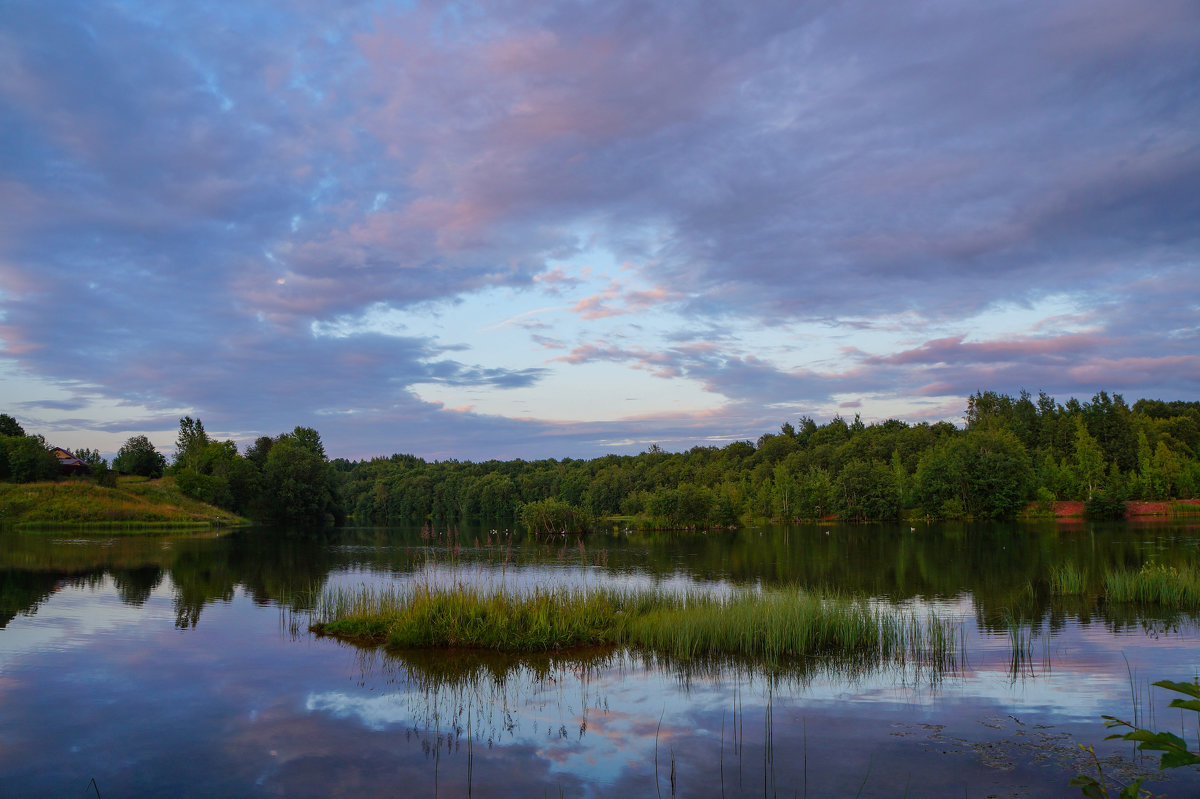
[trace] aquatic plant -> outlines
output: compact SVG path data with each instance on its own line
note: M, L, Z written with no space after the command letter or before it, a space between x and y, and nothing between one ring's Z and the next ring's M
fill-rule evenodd
M1200 610L1200 575L1193 569L1149 563L1137 571L1116 571L1105 574L1105 592L1109 602L1117 602L1155 604L1182 610Z
M1086 594L1086 575L1072 563L1067 562L1050 573L1050 588L1052 594L1059 595L1080 596Z
M875 606L867 601L797 590L736 591L727 596L645 590L542 588L522 594L464 586L411 585L388 588L326 588L311 602L311 630L358 642L403 647L470 647L515 652L540 651L593 645L621 645L680 660L729 657L775 662L781 659L818 655L845 656L897 662L926 659L942 663L953 660L958 639L953 625L934 616Z
M1020 619L1010 617L1008 621L1008 633L1010 648L1010 657L1009 672L1013 679L1032 671L1033 635L1031 627Z
M1170 732L1155 732L1114 716L1104 715L1105 727L1109 729L1126 728L1128 732L1109 735L1104 740L1117 739L1136 742L1138 751L1161 752L1159 770L1200 765L1200 752L1192 752L1184 739ZM1187 699L1174 698L1168 707L1200 713L1200 679L1189 682L1175 682L1168 680L1159 680L1152 685L1185 695ZM1070 781L1071 785L1080 787L1083 794L1091 799L1106 799L1110 796L1106 780L1091 746L1081 745L1081 749L1089 753L1096 762L1097 777L1078 775ZM1135 799L1151 795L1140 787L1144 779L1140 778L1122 787L1118 795L1122 799Z

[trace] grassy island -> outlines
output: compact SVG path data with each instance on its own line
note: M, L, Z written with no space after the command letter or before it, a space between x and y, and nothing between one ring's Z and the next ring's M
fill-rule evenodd
M219 508L185 496L170 477L150 480L138 477L121 477L116 487L105 487L85 478L72 479L55 482L0 483L0 523L26 528L69 525L82 527L135 528L148 526L215 527L248 524L247 520Z
M420 585L378 590L367 587L324 589L313 600L311 630L361 644L382 644L396 648L456 647L525 652L603 645L625 646L673 658L747 658L769 663L807 656L843 657L882 662L950 662L956 659L956 628L932 615L882 608L867 602L794 590L755 591L739 590L726 597L653 591L541 589L526 593L492 591L465 586L443 587Z

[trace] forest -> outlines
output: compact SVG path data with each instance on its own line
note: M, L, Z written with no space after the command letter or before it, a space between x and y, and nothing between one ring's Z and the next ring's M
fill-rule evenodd
M968 398L963 429L946 422L912 424L893 419L870 425L837 417L821 425L806 416L758 439L671 453L654 446L636 456L611 455L591 460L428 462L408 454L357 462L335 461L342 496L351 517L376 523L518 517L533 530L581 529L614 518L633 527L672 529L835 517L844 521L877 521L903 518L958 519L999 519L1037 512L1056 500L1082 500L1094 516L1119 516L1126 500L1194 497L1200 487L1200 402L1137 401L1131 408L1121 396L1101 391L1086 403L1073 398L1063 405L1042 392L1035 398L1024 392L1016 397L983 390Z
M1058 403L1051 396L980 391L968 398L963 428L946 422L912 424L894 419L872 424L837 416L821 425L806 416L751 441L667 453L655 444L639 455L611 455L589 460L429 461L408 453L357 461L327 458L319 433L304 426L274 437L262 436L241 453L234 442L211 440L199 419L182 418L174 458L169 465L142 436L131 438L112 464L119 472L172 475L184 494L266 523L455 524L467 520L518 523L537 533L581 531L614 524L645 529L682 529L835 518L844 521L994 519L1049 515L1056 500L1082 500L1090 517L1119 517L1128 501L1190 498L1200 494L1200 402L1139 400L1129 406L1121 395L1099 391L1090 401ZM0 480L18 481L33 476L28 464L37 453L22 435L0 435ZM95 452L82 451L102 474L107 467Z

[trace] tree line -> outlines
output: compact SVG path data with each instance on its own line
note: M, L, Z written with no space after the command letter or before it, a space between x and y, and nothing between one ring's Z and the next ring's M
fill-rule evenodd
M453 524L472 519L520 522L533 531L587 530L607 518L648 529L731 526L757 522L836 518L847 521L877 521L913 517L936 519L1006 519L1030 510L1047 513L1055 500L1082 500L1093 516L1119 516L1127 500L1166 500L1200 495L1200 402L1139 400L1129 407L1121 395L1100 391L1089 401L1059 403L1045 393L1010 395L982 390L969 397L962 429L947 422L912 424L895 419L873 424L837 416L821 425L806 416L758 439L671 453L654 446L636 456L611 455L589 460L429 461L408 453L357 461L327 458L319 433L304 426L274 437L261 436L241 453L234 442L211 440L199 419L181 418L174 459L169 465L144 436L132 436L113 461L117 471L155 476L170 473L185 494L257 520L301 523L335 523L350 518L362 524ZM46 471L30 467L42 439L5 432L12 417L0 416L0 480L47 479ZM76 456L102 462L98 454L83 449Z
M1009 395L984 390L969 397L963 429L946 422L911 424L894 419L870 425L838 416L821 425L806 416L758 439L668 453L655 446L636 456L611 455L589 460L430 462L409 454L358 462L334 461L348 514L364 522L384 524L427 521L451 523L470 518L520 519L533 530L584 529L602 519L617 517L635 526L669 528L728 526L763 521L795 521L834 517L849 521L895 520L906 516L936 519L999 519L1016 517L1030 506L1047 513L1055 500L1083 500L1093 516L1119 515L1126 500L1195 497L1200 491L1200 402L1137 401L1131 408L1120 395L1100 391L1090 401L1059 403L1045 393Z

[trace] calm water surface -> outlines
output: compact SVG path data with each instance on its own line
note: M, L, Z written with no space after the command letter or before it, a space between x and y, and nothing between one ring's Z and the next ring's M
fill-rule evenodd
M1098 579L1106 568L1200 563L1200 531L1194 523L1145 525L872 527L767 528L704 534L645 536L617 534L544 542L482 528L446 533L413 530L243 531L220 537L83 535L64 531L0 534L0 792L5 796L81 796L92 778L103 796L750 796L1077 796L1069 777L1094 768L1077 744L1094 744L1108 775L1152 774L1154 792L1200 797L1200 773L1158 772L1123 743L1105 742L1101 714L1114 714L1182 734L1196 747L1196 722L1166 708L1171 696L1149 684L1158 679L1190 679L1200 673L1200 636L1196 619L1081 600L1053 601L1046 589L1048 574L1068 561ZM328 585L411 581L474 581L509 589L549 584L650 586L719 591L742 585L823 587L957 618L965 641L962 662L948 670L807 661L770 673L751 664L650 662L624 651L518 658L482 653L364 651L294 629L288 618L305 589ZM1013 660L1008 623L1015 618L1027 624L1031 655Z

